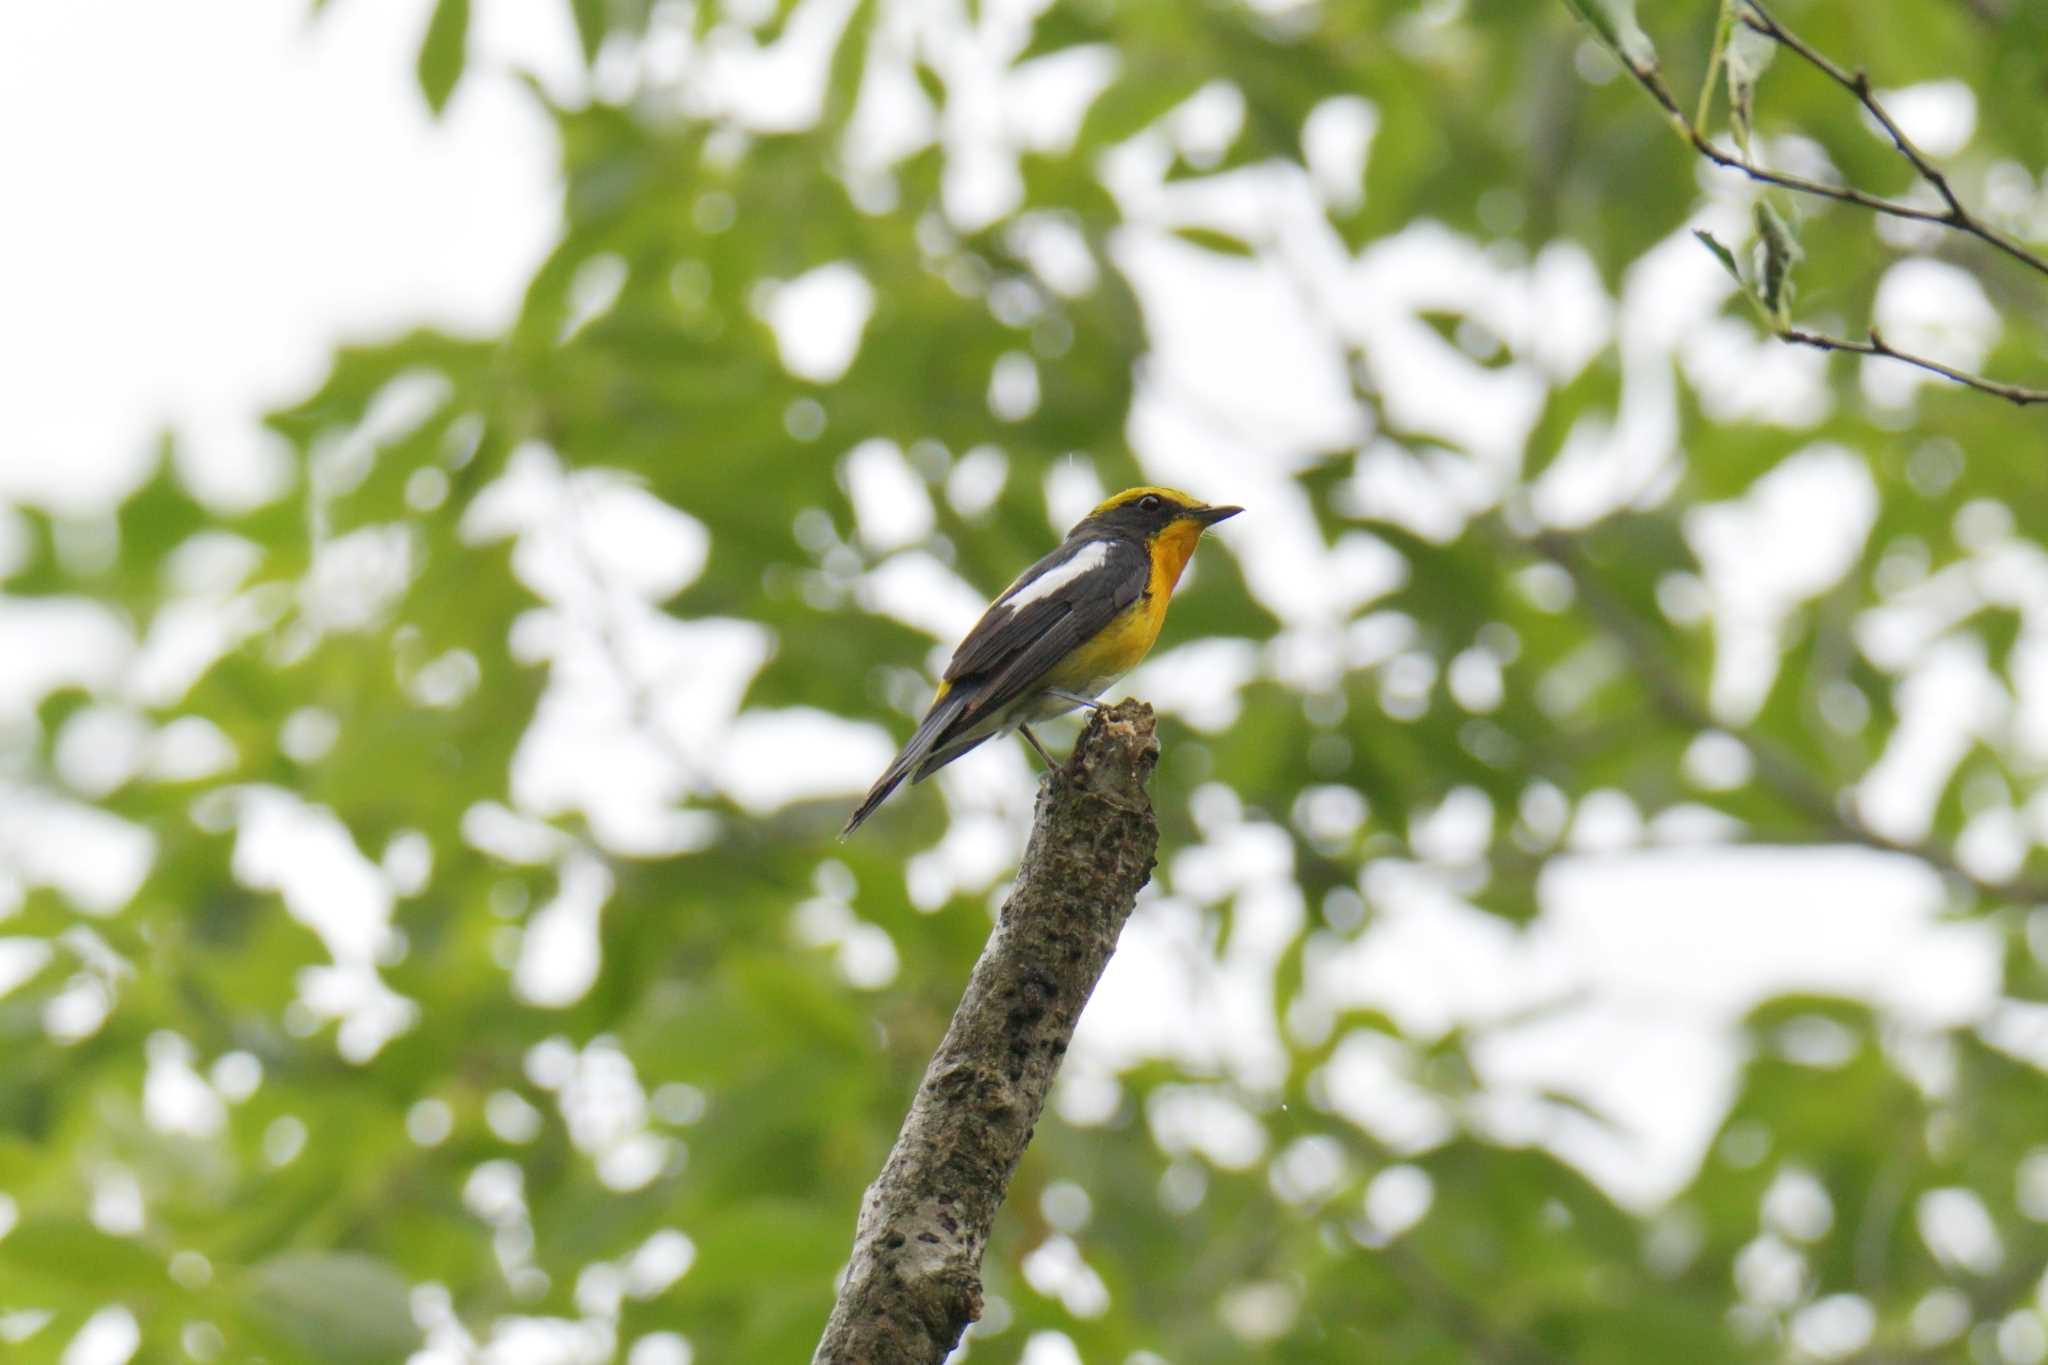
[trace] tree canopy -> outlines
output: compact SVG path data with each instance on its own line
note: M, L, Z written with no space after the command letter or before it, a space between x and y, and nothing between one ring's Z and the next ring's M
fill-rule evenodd
M1036 771L1021 746L991 745L834 839L981 605L1106 490L1159 482L1248 509L1207 541L1130 693L1158 707L1160 858L998 1222L967 1359L1104 1362L2038 1360L2047 1357L2048 595L2048 193L2048 8L2022 0L1633 4L1617 0L1304 3L569 0L589 78L579 99L534 86L561 139L562 233L501 336L418 331L338 349L324 383L269 419L294 454L286 493L253 509L202 502L171 430L154 475L97 518L0 509L0 1333L9 1360L803 1360L823 1327L859 1206L965 981L1027 830ZM462 100L471 4L436 0L417 58L421 98Z

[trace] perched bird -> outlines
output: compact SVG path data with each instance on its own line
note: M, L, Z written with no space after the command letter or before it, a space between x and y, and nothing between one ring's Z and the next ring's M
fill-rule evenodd
M1028 725L1085 706L1143 659L1161 630L1170 595L1205 529L1243 510L1233 506L1209 506L1175 489L1147 486L1124 490L1095 508L1056 549L1023 572L995 601L956 649L924 719L848 820L840 838L849 836L907 776L915 784L992 736L1018 729L1050 766L1054 761Z

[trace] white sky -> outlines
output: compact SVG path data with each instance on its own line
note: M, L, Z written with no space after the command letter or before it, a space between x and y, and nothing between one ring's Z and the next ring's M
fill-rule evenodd
M430 323L480 334L503 326L559 226L552 132L507 73L528 66L565 97L577 90L561 5L480 4L477 61L444 121L430 121L412 85L423 0L336 0L317 25L281 0L167 6L131 0L0 8L0 168L15 207L0 218L0 506L13 499L84 511L136 479L156 433L170 425L196 454L188 473L229 503L271 488L277 468L255 418L315 385L333 346ZM1349 495L1427 535L1451 535L1513 469L1539 393L1615 338L1626 377L1616 424L1583 429L1534 494L1535 514L1567 526L1653 491L1675 460L1674 365L1715 405L1797 421L1826 405L1816 356L1750 348L1717 320L1727 283L1682 233L1638 265L1614 300L1570 246L1521 263L1424 223L1349 259L1320 226L1321 198L1348 193L1377 121L1369 105L1339 100L1319 119L1315 176L1251 170L1205 182L1164 182L1166 138L1197 149L1234 126L1231 99L1208 92L1181 117L1122 152L1105 173L1132 223L1115 244L1158 339L1129 431L1152 476L1251 509L1220 537L1289 632L1264 654L1248 642L1174 642L1210 652L1216 695L1175 695L1157 668L1130 681L1204 729L1227 723L1255 668L1313 687L1363 645L1344 623L1394 581L1368 537L1325 546L1287 469L1332 441L1373 442L1329 343L1344 336L1379 357L1402 424L1459 450L1424 469L1395 447L1378 446ZM1312 1037L1320 1012L1369 1003L1425 1038L1457 1025L1484 1030L1477 1057L1497 1102L1472 1120L1508 1139L1547 1143L1632 1202L1651 1206L1690 1177L1733 1089L1742 1057L1728 1026L1751 1004L1783 989L1838 990L1878 1000L1908 1033L1992 1018L1999 947L1988 927L1940 923L1944 891L1923 869L1856 851L1728 852L1685 848L1613 792L1553 834L1577 852L1543 882L1545 915L1520 931L1461 903L1461 849L1504 813L1454 797L1419 839L1434 861L1382 867L1366 887L1377 917L1356 939L1320 938L1293 1030ZM891 747L880 727L807 713L731 716L765 642L743 630L672 621L648 604L701 570L704 528L534 449L466 527L475 537L520 536L520 573L546 603L522 649L552 663L555 688L523 750L514 793L528 813L583 807L608 845L640 853L685 848L704 831L673 808L694 782L714 781L751 810L862 785ZM1167 893L1144 902L1083 1025L1060 1102L1076 1118L1097 1112L1119 1066L1161 1053L1264 1090L1281 1046L1262 1004L1279 947L1314 916L1294 889L1286 841L1220 795L1206 801L1201 845L1167 852ZM1863 466L1823 448L1803 453L1753 494L1689 523L1723 636L1713 702L1732 722L1755 705L1785 616L1836 578L1870 523ZM920 901L997 883L1020 843L1034 774L1020 750L991 745L941 776L955 820L910 870ZM1924 704L1871 786L1873 806L1905 831L1968 737L2019 720L1978 659L1937 651L1912 668ZM237 855L338 949L336 971L308 985L372 1054L406 1003L379 994L374 961L390 890L372 890L354 939L327 902L286 882L244 827ZM607 878L585 874L536 917L514 984L537 1007L573 1000L589 984ZM870 576L861 598L929 630L939 651L986 591L910 548ZM1443 1116L1369 1048L1332 1065L1338 1106L1400 1149L1440 1132ZM651 755L578 619L618 612L671 701L676 752ZM863 926L857 890L824 881L798 921L805 942L836 946L849 980L877 986L894 974L893 950ZM948 202L970 217L1003 203L999 108L1019 92L993 88L964 124L937 131L960 156L994 155L994 179L950 178ZM1981 345L1980 303L1925 269L1888 283L1886 308ZM869 487L915 483L898 451L879 442L856 453L853 499L871 549L912 544L920 525L884 524ZM1867 647L1912 652L1954 615L1935 577L1901 592ZM2011 538L1988 526L1980 551L2048 640L2048 573ZM37 628L76 647L58 666L106 681L133 645L88 612ZM647 581L583 581L563 535L616 546L622 525L656 567ZM1479 364L1414 316L1468 308L1518 354L1504 367ZM1186 222L1225 226L1269 245L1254 264L1198 256L1165 232ZM866 314L865 282L827 271L781 299ZM481 813L473 841L521 840L534 858L577 859L506 811ZM1233 939L1215 952L1187 887L1236 898ZM1231 1129L1206 1102L1151 1116L1163 1143L1198 1143L1172 1114ZM795 745L808 754L801 785L741 784ZM1601 1131L1536 1099L1543 1088L1577 1096L1617 1121ZM1046 108L1102 76L1079 68L1027 87ZM1088 498L1093 474L1080 463L1053 476L1059 501ZM334 864L372 882L387 870L348 847ZM28 639L18 606L0 601L0 642ZM842 368L849 353L790 353L792 368ZM787 52L751 57L755 76L801 60ZM580 525L542 514L568 488ZM960 49L948 59L979 72L990 52ZM290 823L290 803L266 798L264 820ZM1985 867L2010 852L1987 824ZM1733 238L1741 206L1708 210ZM751 116L792 118L785 100Z
M563 5L480 5L483 60L441 123L432 123L414 85L412 55L428 8L417 0L339 0L316 24L294 0L221 0L199 6L123 0L69 0L59 5L7 5L0 18L0 180L9 186L10 209L0 217L0 297L8 301L0 338L0 497L79 505L136 476L160 431L170 425L202 453L189 469L224 501L272 487L277 471L252 418L318 384L336 342L381 337L422 322L486 334L510 322L523 284L558 231L552 128L505 74L505 60L557 53L564 34L506 32L518 13L559 18Z

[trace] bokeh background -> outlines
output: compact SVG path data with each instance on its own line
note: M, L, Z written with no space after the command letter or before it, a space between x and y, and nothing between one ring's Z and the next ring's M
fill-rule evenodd
M1037 771L1021 744L991 744L833 840L983 603L1107 491L1153 481L1247 507L1199 553L1156 653L1124 686L1162 712L1161 863L1087 1017L987 1254L987 1311L960 1354L989 1362L2041 1361L2048 1356L2048 553L2048 409L2012 407L1895 364L1786 348L1765 335L1693 228L1748 256L1755 187L1694 157L1568 6L1519 0L982 0L230 0L201 8L79 0L0 13L0 794L0 1355L11 1360L679 1364L807 1359L871 1180L976 955L1027 830ZM2027 0L1784 0L1781 18L1876 87L1987 222L2048 243L2048 12ZM1839 207L1789 204L1803 241L1795 317L2023 383L2048 383L2048 281L1964 238ZM1839 89L1781 58L1758 92L1757 150L1774 164L1904 197L1929 194ZM1721 7L1692 0L1644 16L1681 100L1698 92Z

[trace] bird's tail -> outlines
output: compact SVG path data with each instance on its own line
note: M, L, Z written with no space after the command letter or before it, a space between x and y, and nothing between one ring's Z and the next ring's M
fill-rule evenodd
M940 737L967 706L967 697L949 689L936 700L912 735L853 812L839 836L841 840L846 839L881 805L900 783L923 763L939 743ZM918 773L912 780L920 780L926 774Z

